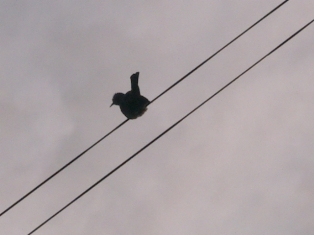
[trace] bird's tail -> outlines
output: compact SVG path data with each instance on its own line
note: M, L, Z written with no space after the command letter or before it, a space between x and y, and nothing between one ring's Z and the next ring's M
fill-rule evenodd
M131 84L133 88L133 85L137 86L138 85L139 73L140 72L135 72L137 73L132 74L130 78L131 80Z
M131 88L134 93L138 95L140 95L140 90L138 85L139 73L140 72L135 72L137 73L132 74L130 78L131 80Z

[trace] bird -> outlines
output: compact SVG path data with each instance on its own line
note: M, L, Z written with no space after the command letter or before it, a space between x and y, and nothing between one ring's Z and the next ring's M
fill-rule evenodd
M130 78L131 82L131 90L125 93L115 93L112 99L112 104L109 106L116 105L120 106L120 109L123 114L129 119L135 119L143 115L147 110L147 106L149 105L150 101L145 97L140 94L140 90L138 85L139 73L140 72L135 72L137 73L132 74Z

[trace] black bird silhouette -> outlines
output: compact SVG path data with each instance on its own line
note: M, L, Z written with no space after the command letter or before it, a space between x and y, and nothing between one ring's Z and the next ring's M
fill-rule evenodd
M150 102L148 99L143 96L141 96L139 86L138 87L139 72L137 72L130 76L131 82L131 90L124 94L122 93L117 93L113 95L112 102L113 102L110 107L113 105L119 105L122 113L129 119L135 119L138 117L143 115L147 109L147 107Z

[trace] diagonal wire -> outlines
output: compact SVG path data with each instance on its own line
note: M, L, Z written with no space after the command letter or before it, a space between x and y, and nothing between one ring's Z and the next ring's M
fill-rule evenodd
M124 165L131 160L137 155L148 147L176 126L186 118L189 116L201 107L206 103L217 95L233 83L250 70L281 47L302 31L307 27L314 22L314 19L311 21L296 32L276 47L260 59L239 75L228 83L215 93L183 117L163 132L143 147L134 154L119 165L99 180L70 202L61 209L46 220L28 234L29 235L33 234L36 231L41 227L68 207L75 202L92 189Z
M235 41L242 36L259 23L271 14L278 9L283 5L289 1L290 0L286 0L280 4L264 16L253 24L248 28L232 40L223 47L216 52L200 64L184 76L172 85L159 95L151 101L151 103L153 102L163 95L183 80L194 72L202 66L219 53Z
M58 174L70 165L81 157L87 152L111 134L122 126L127 122L130 120L128 119L124 121L92 145L61 168L54 173L39 184L34 188L27 193L2 212L0 213L0 217L29 196L38 189ZM240 34L208 58L188 73L168 88L150 102L150 104L157 100L159 98L167 92L194 72L219 53L239 38L259 23L271 14L282 6L290 0L285 0L280 4L260 19Z

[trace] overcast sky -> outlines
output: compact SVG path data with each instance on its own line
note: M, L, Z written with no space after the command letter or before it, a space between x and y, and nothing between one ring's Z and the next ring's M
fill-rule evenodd
M314 235L314 164L314 24L261 63L118 171L33 234L52 235L162 235L171 234L188 235L195 234L208 235L236 234L247 235ZM151 100L283 1L273 0L227 0L161 1L62 0L22 1L0 0L0 187L0 212L5 209L108 132L126 119L117 106L109 108L113 93L130 90L130 74L140 71L139 82L142 94ZM0 234L25 235L131 155L278 45L314 17L314 0L291 0L244 36L151 105L143 117L128 122L72 165L0 218Z

